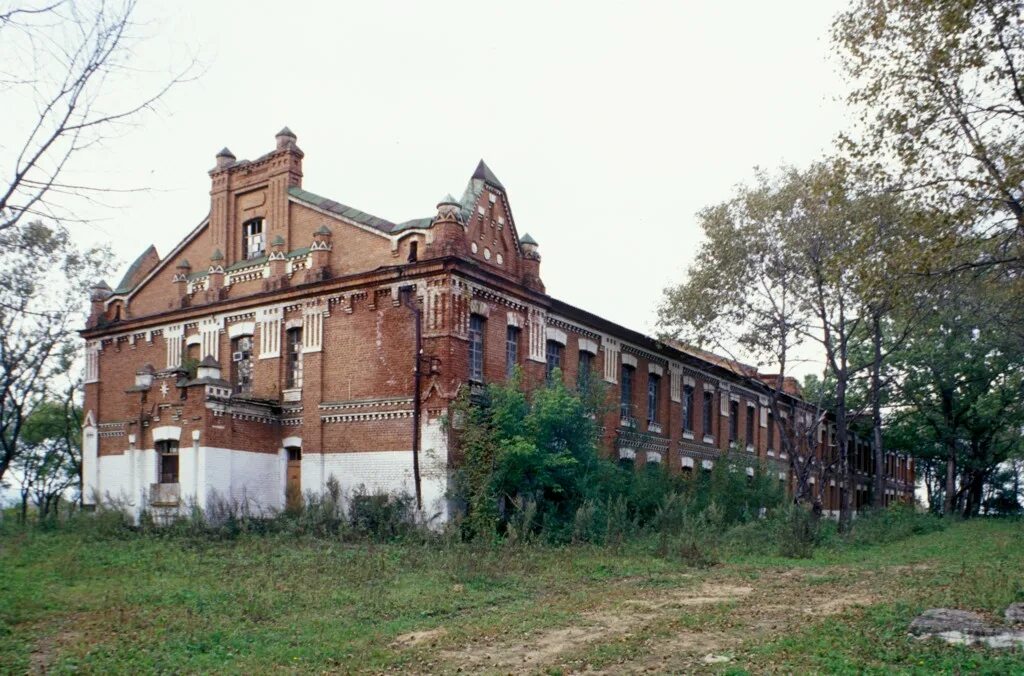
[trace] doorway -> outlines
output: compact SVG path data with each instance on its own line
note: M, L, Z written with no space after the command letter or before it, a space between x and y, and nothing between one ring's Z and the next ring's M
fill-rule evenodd
M287 453L287 466L285 495L286 509L293 511L301 509L302 505L301 478L301 448L295 447L290 447L286 449Z

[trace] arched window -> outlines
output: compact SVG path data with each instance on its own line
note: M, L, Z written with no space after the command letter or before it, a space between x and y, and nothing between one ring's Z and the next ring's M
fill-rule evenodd
M260 258L266 255L264 228L264 218L255 218L243 222L243 255L246 260Z

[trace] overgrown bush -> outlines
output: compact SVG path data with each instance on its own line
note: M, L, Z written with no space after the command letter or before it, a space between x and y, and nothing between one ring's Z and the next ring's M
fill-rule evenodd
M351 497L349 505L349 522L354 533L360 536L382 541L394 540L410 533L414 526L414 499L406 494L392 494L381 492L368 492L361 486Z
M788 558L811 558L815 547L820 544L821 526L821 517L817 515L809 508L799 505L790 505L785 508L777 510L771 521L778 549L778 554Z
M664 555L679 549L683 523L689 524L691 550L707 510L721 528L755 519L764 511L782 503L782 491L772 474L745 453L727 454L718 460L713 470L688 478L655 463L636 471L630 463L620 464L602 456L597 420L602 419L605 391L597 385L582 393L568 389L556 375L551 382L528 393L521 390L518 377L509 382L490 385L483 394L464 392L453 408L452 445L459 464L452 498L465 508L464 537L488 539L504 537L520 542L540 537L551 543L584 542L621 546L625 539L643 531L657 534L659 551Z
M870 545L898 540L943 529L948 525L949 520L928 512L918 512L913 507L897 504L884 509L863 511L854 519L852 529L845 539L849 544Z

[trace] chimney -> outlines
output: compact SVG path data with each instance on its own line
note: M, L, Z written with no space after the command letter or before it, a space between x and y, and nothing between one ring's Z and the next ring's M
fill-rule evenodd
M275 137L277 144L277 150L284 150L294 147L297 149L296 143L297 139L296 135L286 126L275 135Z
M432 224L434 231L433 242L427 246L426 257L457 255L463 255L467 254L466 228L463 222L462 211L462 206L452 195L448 194L437 205L437 212Z
M546 290L540 278L540 263L541 259L538 244L529 234L525 234L519 241L523 256L523 284L542 293Z
M221 299L225 295L224 282L225 273L224 264L224 257L220 249L216 249L211 256L210 261L210 265L208 270L207 291L208 300L213 301Z
M189 277L191 273L191 266L187 259L184 259L176 265L173 281L176 286L179 303L181 307L187 306L189 293L188 286Z
M216 167L215 171L226 169L235 163L236 159L235 155L225 146L216 156Z
M326 225L322 225L314 234L314 240L310 248L310 266L305 275L305 282L320 281L331 277L329 265L332 248L332 232Z
M101 280L90 289L90 313L87 324L89 327L96 326L104 314L104 301L112 295L112 290L106 282Z

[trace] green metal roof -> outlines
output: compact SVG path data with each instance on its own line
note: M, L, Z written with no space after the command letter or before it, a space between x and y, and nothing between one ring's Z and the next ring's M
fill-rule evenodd
M261 265L267 262L268 258L267 256L263 256L257 258L241 260L225 268L225 272L229 272L235 270L247 267Z
M361 224L378 230L389 234L396 224L330 199L315 194L297 187L293 187L288 190L290 195L302 201Z
M413 229L422 229L429 228L433 222L433 216L411 219L397 224L388 220L380 218L333 200L315 194L297 187L291 187L288 193L299 200L387 234ZM482 159L468 182L461 199L457 200L449 194L442 201L461 205L461 215L465 223L471 217L473 208L483 191L485 185L490 185L504 191L504 187Z

